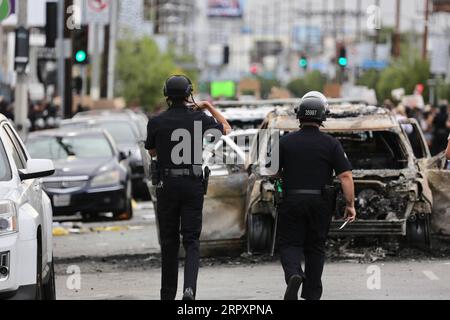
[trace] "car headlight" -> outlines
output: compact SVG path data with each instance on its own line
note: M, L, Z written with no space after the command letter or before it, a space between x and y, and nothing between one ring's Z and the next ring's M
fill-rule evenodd
M18 230L17 217L17 211L14 203L10 201L0 201L0 236L8 234L17 232Z
M110 171L101 174L97 176L93 179L91 183L91 187L100 187L107 186L116 185L120 183L120 176L119 171Z

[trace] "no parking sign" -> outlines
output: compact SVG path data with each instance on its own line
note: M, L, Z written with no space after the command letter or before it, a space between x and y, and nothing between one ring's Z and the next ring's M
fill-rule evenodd
M109 24L110 20L110 5L111 0L83 0L83 24L96 24L105 25Z

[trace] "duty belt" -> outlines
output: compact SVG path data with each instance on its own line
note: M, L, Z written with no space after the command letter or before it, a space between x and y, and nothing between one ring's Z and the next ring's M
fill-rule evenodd
M287 191L287 195L322 195L323 193L323 191L322 190L318 190L300 189L292 189L294 190L289 190Z
M163 177L169 178L188 177L199 177L197 178L203 177L203 173L202 166L193 166L190 168L171 169L167 168L162 170Z

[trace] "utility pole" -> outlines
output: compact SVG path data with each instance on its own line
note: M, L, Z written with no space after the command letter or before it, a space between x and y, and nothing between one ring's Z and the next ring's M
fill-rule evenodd
M100 59L101 61L99 41L100 43L100 31L101 27L99 23L94 23L90 26L92 26L92 34L94 39L93 42L92 66L92 74L91 93L91 97L94 101L100 99L100 74L101 66Z
M116 56L116 48L118 28L118 24L119 0L111 0L110 16L110 20L109 41L108 68L107 98L112 100L114 97L115 72Z
M400 56L400 29L400 24L401 18L400 20L401 14L401 0L396 0L396 27L393 39L393 43L392 54L395 58Z
M428 41L428 34L429 14L429 0L425 0L425 22L423 39L422 54L422 58L424 61L427 57L427 55L428 47L427 49Z
M57 80L57 86L58 94L60 98L60 108L61 116L64 117L65 87L65 53L66 55L64 36L64 16L65 0L58 0L57 19L57 41L58 55L57 68L58 73Z
M357 42L360 43L362 39L361 21L361 19L359 15L356 18L356 24L357 38ZM360 13L361 11L361 0L357 0L357 12Z
M24 139L28 132L27 122L28 118L28 85L27 83L28 77L25 71L21 72L17 72L16 84L15 91L15 119L17 126L18 131L20 136ZM28 0L19 0L18 4L17 21L17 27L27 28L27 16Z
M101 69L100 92L100 97L103 98L107 98L108 92L108 81L109 59L109 51L110 47L109 43L110 39L110 24L108 24L100 28L104 29L103 30L103 37L104 41L103 46L103 52L101 62Z
M379 36L380 32L379 28L376 28L375 33L373 45L373 60L375 61L378 59L377 54L377 47L379 40ZM376 7L379 8L380 8L380 0L376 0L375 3Z
M62 17L64 17L63 23L64 27L63 51L64 57L64 99L61 100L62 104L63 118L71 118L72 116L73 95L72 88L72 71L73 67L72 54L72 37L73 33L72 26L67 22L71 21L73 13L73 0L64 0L64 12Z

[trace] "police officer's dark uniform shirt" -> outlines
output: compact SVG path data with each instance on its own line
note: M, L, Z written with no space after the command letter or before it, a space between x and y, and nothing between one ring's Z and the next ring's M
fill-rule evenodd
M182 104L176 104L167 110L149 121L147 129L148 133L145 148L148 150L156 149L160 168L189 168L191 164L201 165L201 163L195 163L194 154L194 141L203 141L203 135L207 130L216 129L223 133L223 125L217 122L213 117L206 115L203 111L191 109ZM182 141L172 141L172 133L178 129L186 129L191 134L191 159L190 163L178 164L174 164L171 158L172 149ZM202 137L194 137L194 122L198 121L202 124Z
M320 132L319 128L311 126L305 126L304 128L296 132L288 134L280 139L280 169L283 169L282 174L284 186L286 190L302 189L315 190L320 190L326 185L332 183L333 169L337 175L352 169L351 165L339 141L332 137L324 133Z

